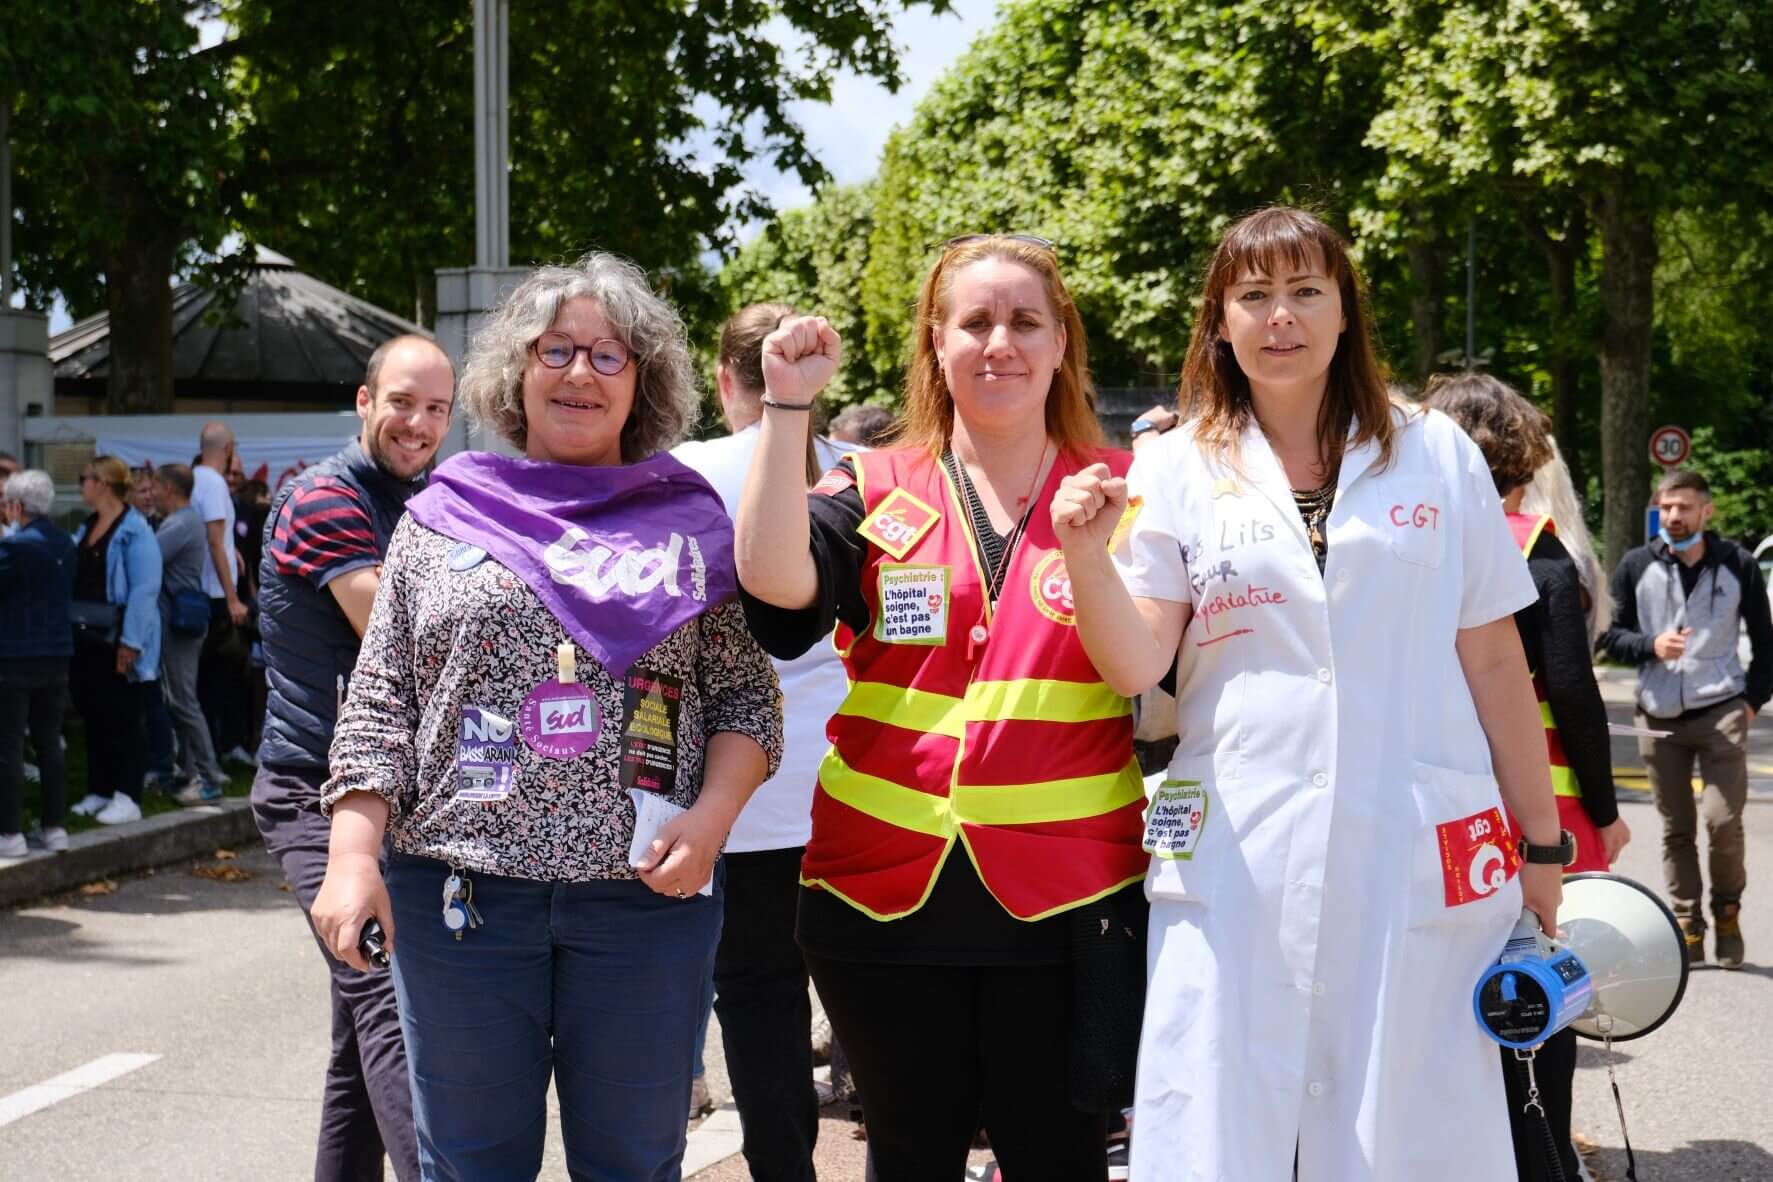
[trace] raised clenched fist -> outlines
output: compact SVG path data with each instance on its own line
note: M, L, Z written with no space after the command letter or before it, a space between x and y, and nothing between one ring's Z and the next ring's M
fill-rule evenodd
M809 403L832 378L841 359L841 339L825 317L799 316L786 319L765 339L762 348L762 367L766 394L778 401L793 403Z
M1126 479L1113 476L1106 464L1096 463L1062 480L1051 502L1051 517L1056 536L1063 549L1070 550L1081 544L1106 547L1127 506L1128 496Z

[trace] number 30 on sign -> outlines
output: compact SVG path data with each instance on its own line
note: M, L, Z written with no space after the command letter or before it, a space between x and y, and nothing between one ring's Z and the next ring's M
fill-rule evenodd
M1665 468L1676 468L1687 459L1691 451L1691 440L1687 431L1677 425L1666 425L1655 429L1650 438L1650 454L1653 461Z

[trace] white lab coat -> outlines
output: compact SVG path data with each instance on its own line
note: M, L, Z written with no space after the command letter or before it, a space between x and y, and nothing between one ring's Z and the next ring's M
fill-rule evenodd
M1138 1071L1131 1177L1139 1182L1285 1182L1296 1158L1301 1182L1494 1182L1515 1177L1498 1050L1478 1030L1469 998L1480 971L1495 960L1522 906L1518 879L1496 876L1493 861L1461 854L1477 896L1449 907L1437 826L1500 807L1489 751L1454 649L1456 631L1509 616L1537 594L1508 530L1482 453L1446 416L1399 410L1396 455L1381 471L1375 446L1348 449L1328 525L1327 569L1320 577L1284 474L1259 429L1243 437L1240 472L1207 459L1185 426L1141 449L1129 479L1143 503L1119 565L1134 595L1189 602L1194 614L1181 642L1177 706L1180 743L1168 775L1206 787L1205 817L1189 857L1154 857L1146 889L1153 903L1148 958L1149 989Z

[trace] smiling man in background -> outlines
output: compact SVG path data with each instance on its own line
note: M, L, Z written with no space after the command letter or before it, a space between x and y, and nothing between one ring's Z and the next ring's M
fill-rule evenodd
M409 335L391 339L373 352L356 399L362 431L342 452L292 478L273 499L260 569L260 612L269 697L252 798L256 822L305 913L309 912L324 877L331 826L318 807L334 726L379 584L381 561L408 499L421 488L450 425L455 378L448 356L430 339ZM381 1176L384 1151L402 1182L420 1177L412 1120L410 1082L391 975L384 969L361 974L325 953L331 975L332 1039L315 1170L316 1182Z

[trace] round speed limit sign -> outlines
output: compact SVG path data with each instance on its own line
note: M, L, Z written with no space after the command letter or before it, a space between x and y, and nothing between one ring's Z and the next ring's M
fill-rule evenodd
M1687 431L1676 425L1666 425L1655 429L1650 438L1650 455L1654 462L1665 468L1676 468L1687 459L1691 451L1691 440Z

